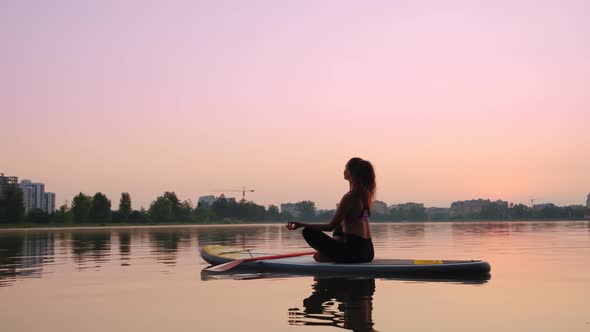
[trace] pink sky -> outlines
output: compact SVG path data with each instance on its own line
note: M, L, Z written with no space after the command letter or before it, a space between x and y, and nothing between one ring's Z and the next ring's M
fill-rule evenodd
M452 201L480 197L526 203L532 195L539 202L581 204L590 190L590 20L590 3L586 1L175 1L18 1L0 3L0 122L0 172L46 183L47 190L57 192L59 204L81 191L89 194L105 192L117 207L121 191L129 191L137 209L167 190L176 191L182 199L195 199L216 189L251 187L257 191L247 197L263 205L310 199L321 208L333 208L347 187L341 176L344 163L354 155L373 161L378 177L378 198L390 204L417 200L429 206L448 206Z

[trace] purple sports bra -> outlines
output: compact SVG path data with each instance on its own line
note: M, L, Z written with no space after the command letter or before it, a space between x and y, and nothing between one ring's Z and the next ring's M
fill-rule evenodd
M361 213L359 217L359 221L367 221L368 223L370 214L369 211L366 209L364 209Z

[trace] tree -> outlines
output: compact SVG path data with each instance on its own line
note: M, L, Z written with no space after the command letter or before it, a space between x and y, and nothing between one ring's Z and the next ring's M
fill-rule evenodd
M114 210L112 211L111 212L111 221L114 223L126 222L127 220L126 221L118 210Z
M159 196L155 201L151 203L149 210L149 214L152 220L156 222L166 222L171 221L172 217L172 202L167 198L163 196Z
M389 216L392 221L402 221L406 220L413 221L422 221L427 220L427 215L424 207L420 206L412 206L408 208L391 208Z
M399 221L404 220L404 214L402 210L398 208L392 208L390 211L390 217L392 221Z
M138 223L146 223L150 221L150 217L148 213L144 210L146 209L141 208L138 212L138 210L134 210L129 216L128 220L129 222Z
M282 211L280 214L280 220L283 221L290 221L294 220L294 217L290 212L286 211Z
M327 222L331 220L335 213L335 210L329 210L325 211L321 211L323 212L316 213L315 217L315 221Z
M228 208L228 201L223 193L211 204L211 209L215 214L221 218L223 218L227 216Z
M91 205L92 198L80 192L78 195L73 198L71 212L72 212L74 221L80 223L85 223L89 221L89 217Z
M167 199L171 202L172 216L175 221L180 221L182 222L190 220L191 216L192 208L192 203L187 200L181 202L175 192L165 192L163 197Z
M111 222L111 202L106 195L102 194L101 192L97 192L92 199L91 203L91 207L89 213L90 221L97 223Z
M72 214L71 212L68 208L67 204L64 204L55 212L51 215L51 220L56 223L68 223L72 221Z
M208 223L219 219L217 215L212 210L207 207L199 207L193 210L193 212L194 220L199 223Z
M255 204L255 203L249 201L241 200L237 205L237 213L235 217L241 220L257 221L261 221L265 219L266 215L266 210L264 206Z
M192 215L192 211L193 209L192 204L189 200L185 200L179 204L179 207L173 213L175 220L182 222L190 221Z
M25 211L22 192L19 187L13 186L9 186L2 194L0 197L0 223L16 223L24 221L25 215Z
M497 220L501 220L505 219L508 214L508 208L504 205L493 202L491 203L483 206L479 216L480 218L485 219L493 220L493 219Z
M545 219L553 219L562 218L563 214L560 208L554 205L550 205L545 207L541 210L539 211L534 211L534 216L538 218Z
M119 215L123 221L127 221L132 211L131 199L129 193L125 192L124 191L121 195L119 207Z
M233 200L228 200L222 193L215 201L211 206L211 210L219 217L223 219L224 218L238 218L238 203Z
M48 214L44 211L42 209L34 208L29 211L26 217L26 220L31 223L38 223L45 224L49 223L50 219Z
M163 196L163 197L169 199L172 204L173 211L179 209L181 204L175 192L165 192Z
M426 216L425 208L422 206L411 206L406 212L405 210L406 218L407 220L416 221L423 221L427 219L427 214Z
M296 208L299 212L300 213L299 217L301 220L308 221L313 220L315 216L316 211L315 204L313 201L302 201L297 203L296 204Z
M269 205L266 215L266 219L272 221L277 221L281 220L280 217L280 212L278 206L274 205Z
M531 209L523 204L517 204L510 207L508 212L511 219L525 219L530 218L532 214Z

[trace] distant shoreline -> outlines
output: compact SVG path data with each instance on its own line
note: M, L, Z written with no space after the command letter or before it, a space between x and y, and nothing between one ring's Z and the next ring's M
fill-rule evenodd
M285 221L275 222L257 222L235 221L236 222L208 223L158 223L140 224L118 223L94 224L65 224L61 225L51 224L46 225L32 224L27 223L23 224L10 224L0 225L0 232L5 231L33 231L56 230L73 230L121 229L146 228L179 228L235 226L272 226L285 224ZM375 221L371 224L402 224L441 223L482 223L517 222L561 222L590 221L587 219L533 219L529 220L456 220L426 221Z
M45 225L28 223L20 224L8 224L0 225L0 231L15 230L44 230L67 229L99 229L118 228L122 229L141 228L171 228L194 227L226 226L269 225L277 225L287 223L285 222L257 222L235 221L236 222L206 223L145 223L141 224L123 223L114 223L94 224L90 223L84 224L49 224Z

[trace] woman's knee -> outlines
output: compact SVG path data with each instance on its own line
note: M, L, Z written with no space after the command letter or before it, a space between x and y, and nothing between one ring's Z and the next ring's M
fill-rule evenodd
M302 234L307 243L313 246L317 245L320 240L321 242L321 234L318 233L320 233L324 234L320 231L312 229L304 228L302 232Z
M308 238L314 235L311 235L316 232L312 229L307 228L303 228L302 233L303 237L307 239Z

